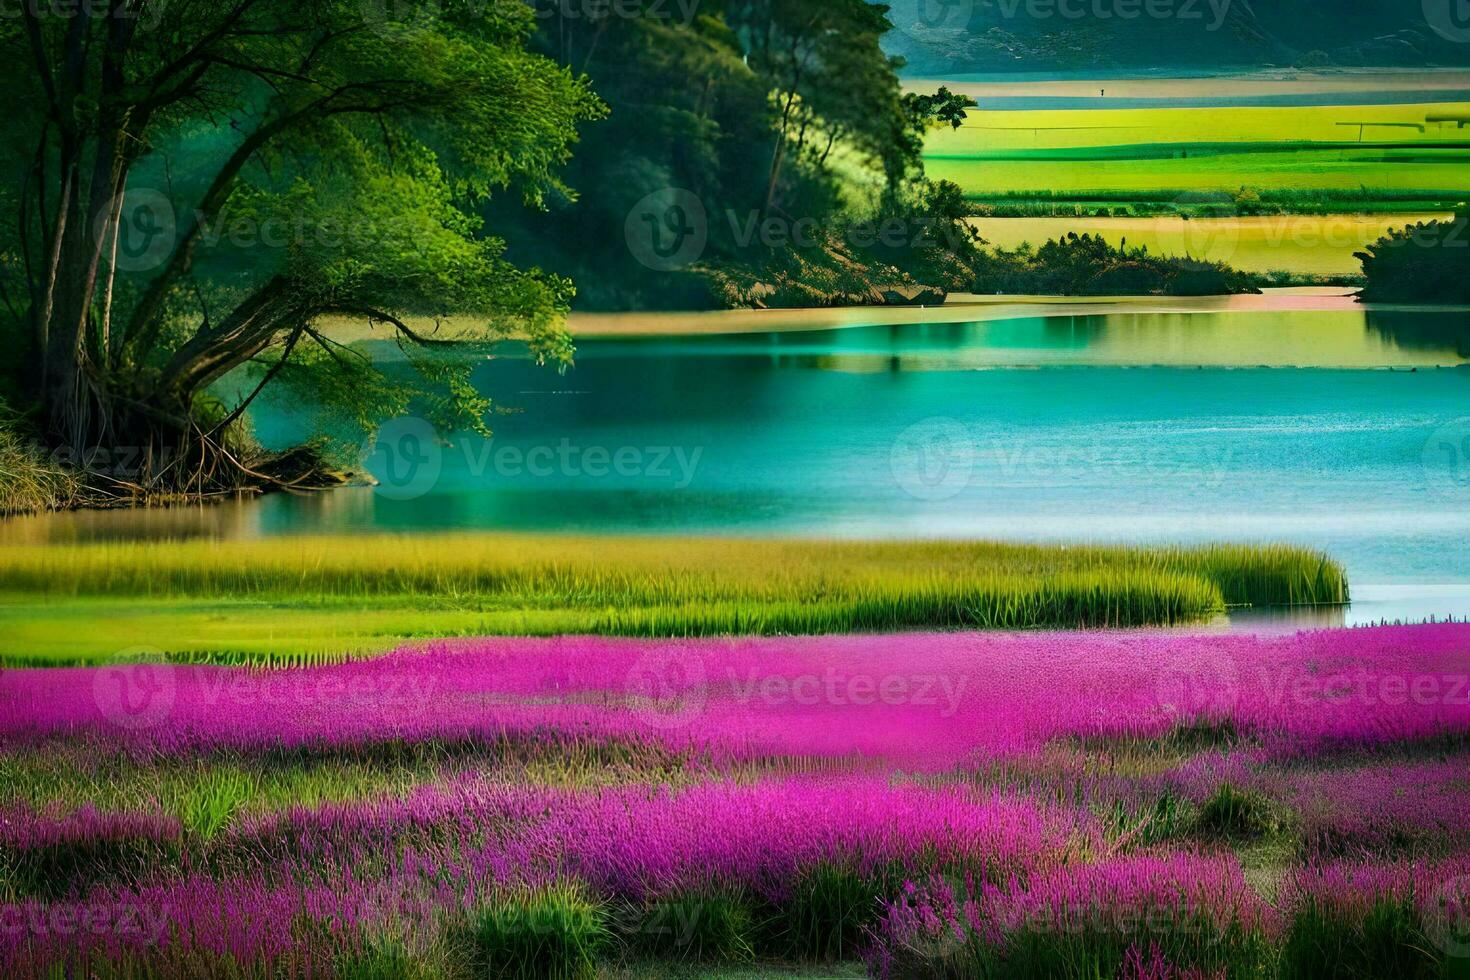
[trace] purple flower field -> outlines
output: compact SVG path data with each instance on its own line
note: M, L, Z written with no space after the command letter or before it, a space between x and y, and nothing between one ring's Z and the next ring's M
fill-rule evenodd
M1156 739L1184 726L1226 726L1284 759L1455 737L1470 727L1470 627L1452 624L1263 636L1136 632L1001 634L954 633L746 640L650 641L599 638L503 639L433 644L347 665L273 672L144 664L103 668L12 671L1 677L0 735L11 741L102 733L139 751L187 752L360 746L390 741L562 738L628 740L746 760L768 757L844 758L939 771L995 760L1064 740Z
M275 672L156 664L0 673L1 855L0 971L21 977L67 968L102 975L390 976L585 975L651 962L722 965L860 961L875 975L1305 976L1373 961L1416 976L1462 976L1470 909L1470 626L1443 625L1268 635L1186 633L954 634L683 642L579 638L442 642L341 666Z

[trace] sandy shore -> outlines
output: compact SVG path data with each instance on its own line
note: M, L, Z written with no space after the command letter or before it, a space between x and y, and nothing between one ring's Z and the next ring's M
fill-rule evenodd
M1332 287L1270 289L1259 295L1200 297L1134 296L1089 297L953 294L947 304L925 307L875 306L837 308L666 312L574 313L567 323L576 339L650 338L809 331L880 325L985 322L1024 318L1118 314L1199 314L1241 312L1293 312L1425 311L1449 307L1363 305L1357 302L1351 289ZM478 335L484 321L460 315L436 322L426 318L408 318L416 328L445 341ZM335 317L326 323L333 337L343 342L391 338L391 331L383 326L371 331L365 322Z
M582 339L605 338L656 337L819 330L862 326L919 323L979 322L1021 318L1125 313L1191 313L1362 310L1347 288L1314 288L1267 290L1263 295L1200 297L1125 296L1121 297L987 296L959 293L942 306L920 307L875 306L828 309L739 310L653 313L578 313L569 318L572 335Z

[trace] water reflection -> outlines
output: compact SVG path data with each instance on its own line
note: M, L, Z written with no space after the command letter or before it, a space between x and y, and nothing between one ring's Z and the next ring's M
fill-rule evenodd
M991 320L856 326L833 330L794 330L759 333L583 342L579 360L614 357L668 358L769 357L773 366L869 373L885 371L965 370L1062 366L1150 367L1289 367L1354 369L1458 367L1470 363L1470 311L1397 311L1343 310L1297 310L1268 312L1124 312L1057 315Z
M1368 332L1402 349L1430 352L1435 358L1442 359L1451 352L1462 362L1470 360L1470 319L1462 315L1434 315L1416 311L1372 310L1366 313L1366 327Z

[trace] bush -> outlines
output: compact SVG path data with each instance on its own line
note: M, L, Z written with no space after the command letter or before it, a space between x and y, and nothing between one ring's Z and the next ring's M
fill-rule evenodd
M1258 279L1222 264L1153 255L1145 248L1114 247L1100 236L1069 234L1033 250L1026 244L1014 250L981 250L975 261L974 292L1051 295L1122 295L1155 294L1187 296L1218 295L1258 292Z
M1470 304L1470 211L1462 209L1453 220L1421 223L1391 232L1356 255L1362 263L1367 284L1360 296L1367 301Z

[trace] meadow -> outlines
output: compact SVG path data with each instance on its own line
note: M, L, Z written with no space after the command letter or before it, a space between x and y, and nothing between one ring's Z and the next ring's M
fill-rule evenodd
M1288 546L1078 547L951 542L843 542L482 534L437 536L296 537L253 541L170 541L0 546L0 663L60 666L143 658L287 665L382 651L408 640L461 635L544 635L572 633L654 636L801 634L917 629L1130 627L1205 622L1230 606L1340 604L1350 599L1345 571L1324 554Z
M1112 244L1144 245L1157 254L1224 262L1244 271L1327 278L1348 284L1362 269L1354 254L1392 228L1450 212L1470 198L1470 106L1462 103L1344 106L1248 106L1196 108L1084 108L987 111L984 99L961 128L935 131L926 141L925 162L929 177L958 183L976 212L975 227L994 246L1011 249L1025 242L1037 246L1071 232L1100 234Z
M577 637L448 641L371 660L289 671L152 664L0 673L0 968L6 975L455 977L768 976L825 967L886 977L1462 977L1470 975L1470 781L1470 626L1435 625L1273 635L1133 631L666 640Z
M1338 191L1369 199L1377 196L1408 211L1428 200L1451 205L1470 193L1470 142L1462 125L1470 116L1470 105L1451 103L1426 105L1044 110L1001 112L974 111L961 129L935 131L925 144L925 164L931 178L956 181L974 201L1033 194L1053 198L1061 194L1107 201L1113 192L1170 193L1186 197L1254 190L1289 205L1291 192Z
M1406 225L1447 217L1450 212L1385 214L1289 214L1224 217L1183 217L1174 213L1152 217L979 217L970 222L989 244L1010 251L1027 242L1035 246L1071 233L1099 235L1113 247L1146 247L1153 255L1188 255L1200 261L1221 262L1245 272L1331 277L1346 281L1361 275L1362 265L1355 253L1392 231Z

